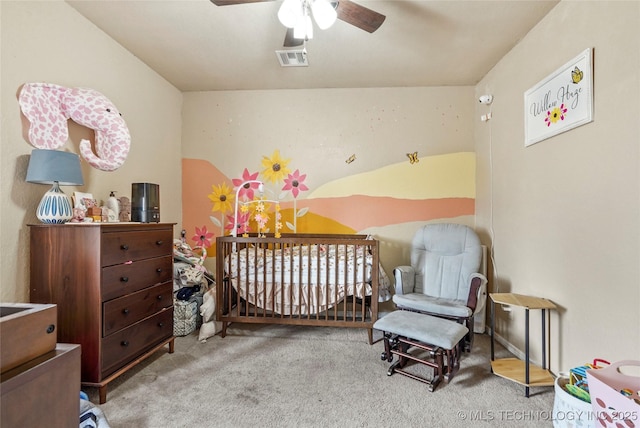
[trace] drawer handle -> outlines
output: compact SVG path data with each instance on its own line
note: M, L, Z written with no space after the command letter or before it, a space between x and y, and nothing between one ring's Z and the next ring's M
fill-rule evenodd
M160 273L164 270L161 268L157 268L156 271L158 273Z
M162 240L158 240L157 242L156 240L156 245L158 245L158 246L163 244L163 241Z
M161 301L163 298L163 296L162 295L158 295L157 298L157 300Z
M121 343L121 346L125 347L129 346L129 342L125 340L124 339Z
M50 334L54 332L55 330L55 326L54 324L50 324L47 328L46 330L47 334Z
M129 280L129 278L127 277L121 277L120 280L122 282L128 282Z
M163 322L159 322L158 325L158 326L162 328L164 325L164 323Z
M125 244L124 244L119 247L123 250L125 250L125 251L129 249L129 246Z
M128 315L130 312L131 311L127 308L126 308L122 310L122 313L126 315Z

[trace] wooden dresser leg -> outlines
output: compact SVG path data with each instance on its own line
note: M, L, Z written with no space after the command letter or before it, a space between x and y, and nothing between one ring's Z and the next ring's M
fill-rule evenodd
M106 403L107 389L107 385L105 385L100 387L99 388L99 404L103 404Z
M368 330L368 335L369 345L373 345L373 330L374 329L370 328Z
M174 353L175 347L175 338L172 338L170 342L169 343L169 352L170 354Z

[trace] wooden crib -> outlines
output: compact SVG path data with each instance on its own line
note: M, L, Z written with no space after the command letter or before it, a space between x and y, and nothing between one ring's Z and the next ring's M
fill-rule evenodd
M222 322L222 338L225 334L229 322L283 324L367 328L370 342L372 344L372 327L378 316L379 286L389 288L389 281L379 263L379 242L364 235L320 234L284 234L278 239L269 234L265 237L221 237L216 239L217 319Z

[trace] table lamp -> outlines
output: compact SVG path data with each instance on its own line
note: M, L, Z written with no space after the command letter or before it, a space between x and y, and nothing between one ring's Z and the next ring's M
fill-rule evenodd
M73 153L54 150L36 149L31 152L26 178L26 182L41 184L53 184L52 188L45 193L37 209L36 216L42 223L51 224L64 224L73 217L73 206L71 202L71 198L60 189L59 185L84 185L79 156Z

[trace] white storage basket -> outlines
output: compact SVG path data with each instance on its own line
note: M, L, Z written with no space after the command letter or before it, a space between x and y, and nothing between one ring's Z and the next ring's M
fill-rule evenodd
M570 394L563 388L569 381L568 377L559 376L555 380L554 388L555 394L553 412L553 424L554 428L595 428L595 416L593 412L592 405Z

